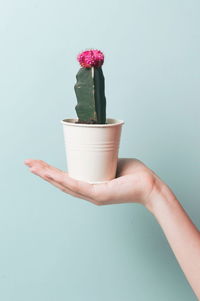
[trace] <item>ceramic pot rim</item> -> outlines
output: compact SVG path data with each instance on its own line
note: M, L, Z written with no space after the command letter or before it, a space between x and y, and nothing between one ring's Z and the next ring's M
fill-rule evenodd
M60 121L64 125L70 126L83 127L89 127L93 128L102 127L110 127L122 125L124 124L124 121L119 119L111 118L106 118L106 124L88 124L74 123L79 120L76 118L68 118Z

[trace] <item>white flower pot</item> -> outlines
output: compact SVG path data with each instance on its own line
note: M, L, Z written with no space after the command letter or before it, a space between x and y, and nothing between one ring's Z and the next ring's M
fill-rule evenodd
M124 121L116 119L108 118L106 120L106 124L87 124L75 123L78 119L65 119L61 121L63 125L66 156L69 176L79 180L91 183L102 183L114 179L116 175L118 156L118 152L120 143L121 131Z

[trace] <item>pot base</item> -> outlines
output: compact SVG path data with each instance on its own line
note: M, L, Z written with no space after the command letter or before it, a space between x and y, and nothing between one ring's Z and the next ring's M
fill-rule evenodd
M91 184L103 184L108 182L112 180L102 181L85 181L80 179L74 178L69 175L72 179L80 181Z

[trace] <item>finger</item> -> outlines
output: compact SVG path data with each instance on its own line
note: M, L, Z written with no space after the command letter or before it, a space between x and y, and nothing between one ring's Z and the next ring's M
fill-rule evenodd
M116 175L116 177L120 177L128 174L132 174L134 169L136 172L137 168L140 168L142 163L140 160L133 158L119 158L118 161Z
M45 179L43 176L43 179L59 189L59 190L63 191L63 192L73 196L77 198L83 199L95 204L96 204L96 201L92 199L88 198L85 197L77 193L72 191L69 189L68 189L64 186L59 184L53 180L49 177L45 177Z
M28 166L29 166L31 172L41 177L47 181L52 182L53 186L55 184L59 186L61 190L65 189L65 192L72 194L73 193L76 197L83 198L90 201L94 200L94 193L93 184L91 184L71 178L67 173L50 165L45 162L41 160L36 160L30 159L23 162Z

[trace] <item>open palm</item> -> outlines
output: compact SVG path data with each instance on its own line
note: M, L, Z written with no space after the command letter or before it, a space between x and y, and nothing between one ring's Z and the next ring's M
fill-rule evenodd
M101 184L92 184L71 178L67 173L50 165L43 161L39 160L27 159L24 163L29 167L31 172L39 176L64 192L76 197L89 201L97 205L116 204L123 203L138 202L144 204L147 202L149 196L154 188L156 176L154 172L147 167L144 163L136 159L128 158L119 158L117 168L116 178Z

